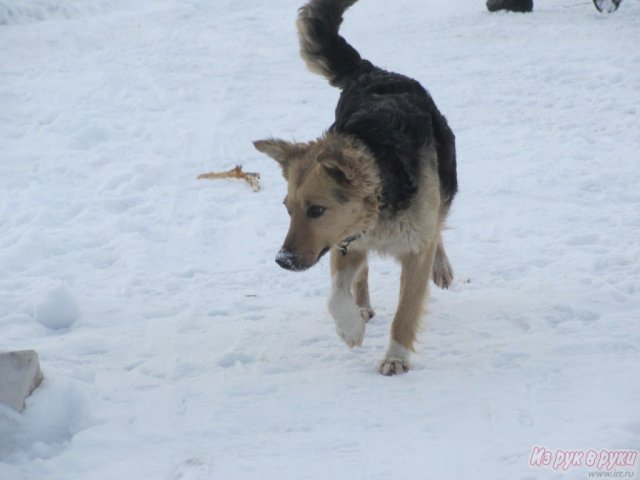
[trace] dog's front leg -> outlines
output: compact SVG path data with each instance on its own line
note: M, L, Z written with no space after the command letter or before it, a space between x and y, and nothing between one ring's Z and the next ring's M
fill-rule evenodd
M352 292L354 281L367 266L367 261L366 253L350 250L344 256L339 249L333 248L331 254L332 291L328 303L328 308L335 321L337 333L349 347L360 346L363 340L366 322L371 316L371 310L369 306L358 306Z
M439 287L445 289L449 288L453 280L453 270L443 245L442 239L440 238L437 246L434 260L432 277L435 284Z
M366 311L365 321L367 321L375 316L375 312L371 306L368 285L368 266L366 262L366 256L365 258L365 263L354 280L352 288L355 300L357 306Z
M427 251L407 254L401 257L402 272L401 279L399 305L391 327L391 340L385 357L380 366L380 372L384 375L391 375L405 372L409 370L409 359L419 326L425 300L428 293L428 282L432 272L435 251L437 242L433 242Z

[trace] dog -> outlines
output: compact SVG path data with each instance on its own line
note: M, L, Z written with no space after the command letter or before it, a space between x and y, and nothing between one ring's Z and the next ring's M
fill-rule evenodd
M369 299L367 255L370 250L395 257L402 266L399 304L391 327L390 344L378 370L385 376L407 372L428 291L429 277L441 288L448 288L453 278L453 272L442 242L441 230L457 190L455 136L429 94L416 80L381 69L364 58L338 34L343 14L357 0L311 0L299 9L297 24L302 58L310 70L326 77L330 84L341 90L335 113L335 122L317 139L304 143L295 143L271 138L254 142L254 148L278 161L288 186L284 204L290 216L290 227L276 261L283 269L301 272L316 264L323 255L330 251L332 283L328 307L339 335L349 347L362 345L367 321L375 315Z

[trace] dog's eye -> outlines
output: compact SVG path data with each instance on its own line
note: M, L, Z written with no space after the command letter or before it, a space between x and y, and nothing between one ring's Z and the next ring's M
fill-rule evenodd
M317 218L323 215L325 211L325 208L321 206L315 205L310 206L307 211L307 216L311 218Z

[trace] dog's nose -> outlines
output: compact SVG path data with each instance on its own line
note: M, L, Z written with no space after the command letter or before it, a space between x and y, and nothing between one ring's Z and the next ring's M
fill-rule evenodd
M275 260L278 265L283 268L289 270L295 269L295 258L294 254L291 250L282 248L278 253Z

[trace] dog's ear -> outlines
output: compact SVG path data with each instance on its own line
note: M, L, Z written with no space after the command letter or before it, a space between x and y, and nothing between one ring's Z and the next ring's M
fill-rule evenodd
M353 170L339 161L334 159L326 159L320 160L320 164L324 167L325 171L341 186L347 186L351 185L353 179L355 178Z
M357 193L361 197L372 196L375 198L380 194L381 189L379 176L375 173L377 169L375 162L369 155L355 148L349 146L345 148L332 148L323 152L317 157L317 161L322 165L327 173L340 185L344 187L349 187L350 192Z
M344 148L342 149L332 149L324 152L317 157L317 161L323 166L329 175L341 185L351 185L358 182L358 178L361 170L358 160L359 152L352 148Z
M252 142L257 150L269 156L278 162L281 166L284 177L288 180L287 175L289 166L293 160L305 153L308 148L308 144L298 143L293 143L278 139L270 139L260 140Z

